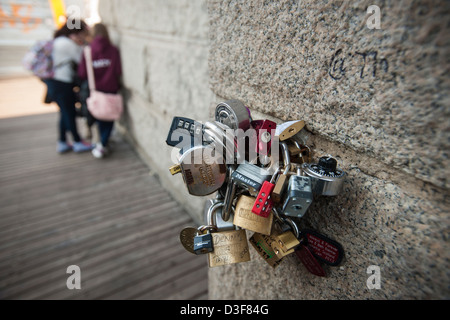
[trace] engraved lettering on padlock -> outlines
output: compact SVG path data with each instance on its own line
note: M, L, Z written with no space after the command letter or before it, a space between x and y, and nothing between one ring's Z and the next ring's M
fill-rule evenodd
M198 146L193 148L192 148L182 155L180 159L180 164L171 168L170 171L176 173L181 172L188 191L191 195L200 196L206 196L218 190L222 186L225 181L226 175L226 165L222 163L210 163L212 162L209 156L209 151L210 147L204 146Z
M243 195L239 197L237 202L234 217L234 224L242 228L262 234L270 236L273 222L273 214L272 210L266 218L258 215L255 215L252 211L252 207L254 203L255 199L251 197Z
M308 176L312 178L312 183L313 191L315 194L327 196L334 196L339 194L342 189L343 184L346 176L345 172L337 168L337 162L335 158L329 157L322 157L317 164L306 163L302 165L303 173Z
M215 267L224 265L229 264L240 263L250 261L250 257L246 233L247 232L243 229L239 230L227 231L221 232L217 232L212 234L212 238L214 249L214 251L208 254L209 267Z
M208 257L209 267L215 267L227 264L232 264L250 261L250 257L248 247L247 238L245 230L232 230L230 231L222 231L212 233L212 243L214 250L209 252ZM215 220L219 208L223 208L224 204L220 202L211 205L208 211L208 223L216 228L214 229L217 231L217 223Z

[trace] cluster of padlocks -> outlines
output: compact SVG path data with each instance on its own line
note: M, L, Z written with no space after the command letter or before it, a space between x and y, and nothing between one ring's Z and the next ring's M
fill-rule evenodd
M314 230L298 229L299 221L305 214L316 196L336 196L341 192L346 173L337 168L337 161L329 156L324 156L313 162L311 151L307 144L308 137L304 129L305 121L292 121L280 124L267 120L253 120L248 108L238 99L219 103L215 111L215 120L203 123L183 117L174 117L166 143L173 148L176 165L169 169L173 175L181 173L189 194L202 197L216 193L215 199L208 199L205 204L204 212L205 224L197 228L189 227L181 231L180 240L186 250L197 255L207 254L210 267L250 261L249 242L270 266L277 267L286 255L294 253L310 272L318 276L326 276L321 263L336 266L340 264L344 253L341 244ZM254 232L248 240L246 230Z

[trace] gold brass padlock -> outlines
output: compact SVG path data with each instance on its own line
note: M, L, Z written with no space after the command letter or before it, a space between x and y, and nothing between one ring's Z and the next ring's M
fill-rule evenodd
M264 260L268 264L273 268L275 268L281 263L283 259L276 256L274 251L271 245L275 240L272 236L260 234L255 232L249 240L250 243L257 252Z
M276 230L272 236L274 240L271 244L271 246L276 256L280 259L294 252L296 247L300 244L298 237L299 233L296 224L289 218L282 219L288 223L291 230L286 231L282 231Z
M285 168L284 169L283 173L279 175L274 188L272 192L272 199L274 203L280 203L282 199L284 193L286 189L288 178L288 174L290 170L290 166L289 166Z
M272 249L273 249L276 256L281 259L282 258L289 254L293 253L294 252L294 248L298 246L300 243L299 241L292 232L293 231L289 231L282 233L274 235L273 234L274 242L272 242Z
M301 120L302 121L291 121L287 122L277 125L276 132L275 136L278 136L280 141L284 141L290 138L295 135L302 130L305 126L305 121Z
M213 252L208 253L209 268L225 265L250 261L249 247L248 246L246 231L242 229L240 230L236 230L221 232L212 233L214 250Z
M233 224L242 228L262 234L266 235L270 235L272 227L273 221L273 212L270 213L268 217L263 217L252 212L252 208L255 202L255 198L243 195L237 200Z
M246 232L246 231L242 229L240 230L235 230L211 233L214 250L208 254L208 263L210 268L231 264L250 261L250 256ZM219 202L210 207L208 213L208 217L211 225L215 226L214 218L216 210L225 204Z

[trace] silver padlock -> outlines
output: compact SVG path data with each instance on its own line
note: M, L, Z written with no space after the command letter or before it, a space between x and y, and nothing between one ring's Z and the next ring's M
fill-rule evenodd
M169 169L172 174L182 173L183 179L190 194L196 196L205 196L214 193L224 184L227 173L227 167L220 155L216 155L212 156L213 152L212 148L208 146L195 146L180 156L179 164L174 166Z
M345 179L346 173L343 171L337 168L337 162L335 158L329 157L322 157L317 164L306 163L302 165L302 170L304 174L312 178L312 182L313 192L318 195L331 196L337 195L341 192L343 184Z
M284 215L292 217L301 218L304 216L312 202L313 198L311 178L307 176L302 176L299 168L297 174L298 175L292 175L290 176L286 192L283 203L282 210Z
M212 146L214 146L215 150L220 153L225 160L227 164L232 164L239 163L241 156L236 147L235 138L235 132L229 127L219 122L216 121L212 122L206 122L204 126L204 131L207 141L211 142Z
M242 162L232 174L232 178L233 182L235 182L237 186L247 189L252 196L256 197L260 190L264 181L270 181L273 174L269 171L256 165L246 162Z
M214 199L210 199L205 202L204 213L204 218L207 224L212 224L214 223L217 228L217 232L224 231L235 230L235 225L233 224L234 214L232 211L230 214L231 219L226 222L223 218L223 214L222 210L224 209L224 204L222 201ZM214 217L210 216L214 213Z
M241 101L237 100L231 100L224 102L220 103L216 108L215 115L215 120L221 123L226 125L232 129L241 129L245 131L250 128L251 119L249 110L245 106Z

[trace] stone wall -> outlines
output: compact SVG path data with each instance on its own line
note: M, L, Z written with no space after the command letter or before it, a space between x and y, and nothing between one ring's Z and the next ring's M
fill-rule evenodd
M209 87L208 56L208 15L205 1L173 0L148 1L144 0L123 1L119 0L100 1L99 12L103 22L108 26L114 40L121 52L124 75L123 79L127 104L126 112L120 124L120 128L132 140L141 155L147 162L152 170L151 174L157 174L163 184L193 215L201 223L204 198L188 197L181 175L172 177L167 169L174 164L170 157L173 149L164 144L174 116L185 116L202 121L208 120L211 107L215 99Z
M164 142L172 116L186 115L199 120L209 119L216 104L226 99L239 99L249 106L255 119L269 117L279 123L290 120L305 119L315 159L328 153L337 158L340 167L349 174L342 194L331 198L316 198L300 225L313 228L339 241L347 253L340 267L325 267L328 277L321 278L310 275L294 255L288 257L274 271L251 249L252 262L210 269L210 299L450 299L449 248L449 169L448 152L450 143L449 70L449 29L450 7L448 2L420 1L256 1L129 1L126 6L116 0L101 2L101 17L114 31L122 52L128 100L127 111L122 124L163 182L196 217L204 200L188 196L182 182L168 174L167 167L171 165L170 152ZM373 265L380 267L381 289L369 289L367 268ZM366 23L373 16L366 11L371 4L380 7L381 29L370 29Z

